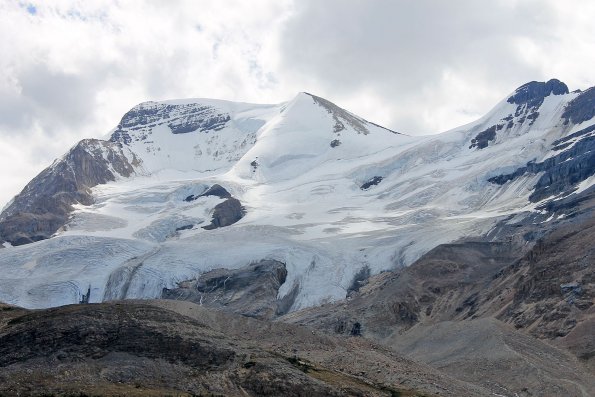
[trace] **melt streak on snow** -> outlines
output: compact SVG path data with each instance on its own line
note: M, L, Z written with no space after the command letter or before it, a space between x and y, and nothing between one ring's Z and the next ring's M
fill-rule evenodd
M0 300L32 309L80 302L85 294L91 302L127 298L158 298L163 290L214 268L237 268L262 259L274 259L287 264L288 276L279 293L281 298L295 287L300 289L292 310L344 298L356 272L366 266L374 273L408 265L436 245L489 232L496 222L516 213L533 210L536 205L527 199L539 175L527 175L502 185L491 184L486 179L551 155L551 142L580 128L564 126L559 116L573 94L546 97L539 111L546 116L537 118L532 125L513 119L513 127L498 132L496 139L483 149L468 148L474 136L515 112L517 106L503 101L479 121L436 136L412 137L392 132L353 115L320 98L302 92L290 102L277 105L256 105L201 99L142 104L134 108L111 133L141 159L134 176L93 188L94 205L77 207L68 224L53 238L24 246L0 249ZM247 216L230 226L208 231L202 228L210 223L213 208L224 199L211 196L185 201L188 196L199 196L217 182L243 203ZM383 180L363 190L361 186L379 176ZM592 178L580 186L583 190L594 183Z

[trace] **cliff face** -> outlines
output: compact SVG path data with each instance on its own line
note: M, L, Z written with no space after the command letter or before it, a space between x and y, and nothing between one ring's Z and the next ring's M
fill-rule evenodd
M119 144L93 139L88 139L80 142L62 158L43 171L28 184L14 199L4 211L0 220L0 239L15 245L20 245L48 238L67 222L69 214L75 204L89 205L93 203L91 187L113 181L118 177L128 177L134 173L138 164L133 154L127 151Z

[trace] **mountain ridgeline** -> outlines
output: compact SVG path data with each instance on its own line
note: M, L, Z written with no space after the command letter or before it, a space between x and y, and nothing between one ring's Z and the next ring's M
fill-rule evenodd
M142 103L125 114L106 140L85 139L33 179L0 213L0 301L10 304L0 319L0 341L5 341L1 367L12 371L1 381L18 389L17 380L35 371L46 350L26 348L51 339L50 357L84 363L87 382L105 385L106 379L90 376L101 366L126 386L130 375L114 368L113 363L170 371L171 383L149 379L154 394L174 390L255 395L418 395L592 396L595 348L593 215L595 204L595 88L571 92L564 83L554 80L523 84L474 123L436 135L410 136L376 125L322 98L304 92L285 103L260 105L209 99L190 99ZM390 371L403 355L430 366L416 367L407 380ZM123 327L131 321L174 350L138 345L136 327ZM201 354L181 355L180 345L193 352L192 335L202 335ZM80 315L91 327L89 340L72 325ZM350 348L360 353L366 369L348 360ZM256 347L228 342L250 334ZM103 303L94 307L47 308L79 303ZM196 382L186 375L194 368L202 368ZM325 348L332 345L344 353L332 357ZM290 335L293 351L285 343L283 331ZM164 325L171 320L180 323L178 328ZM84 350L89 341L95 354ZM131 365L130 354L140 359ZM279 374L285 381L270 381Z

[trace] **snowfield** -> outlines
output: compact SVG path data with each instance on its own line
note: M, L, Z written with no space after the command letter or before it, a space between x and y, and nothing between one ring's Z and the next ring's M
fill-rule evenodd
M473 123L438 135L414 137L396 133L368 122L318 97L300 92L292 101L278 105L258 105L199 99L142 104L134 108L110 134L138 157L135 175L93 188L94 205L77 205L68 224L52 238L27 245L0 249L0 301L34 309L80 302L87 299L91 302L129 298L159 298L163 289L216 268L238 268L262 259L273 259L286 263L288 275L278 294L281 298L295 287L300 289L292 310L344 298L358 272L367 266L372 274L408 265L438 244L488 234L498 221L536 211L537 204L528 199L541 174L528 174L501 185L488 182L489 177L510 173L530 161L541 161L555 154L552 142L586 127L590 121L581 125L565 125L561 117L564 106L578 94L548 95L539 108L539 116L530 123L515 115L517 105L502 101L488 115ZM188 196L198 197L214 184L220 184L244 205L246 216L233 225L212 230L202 229L211 222L214 207L225 200L213 195L187 201ZM470 147L473 139L481 132L503 121L509 122L485 148ZM592 177L580 184L581 191L591 187L595 181Z

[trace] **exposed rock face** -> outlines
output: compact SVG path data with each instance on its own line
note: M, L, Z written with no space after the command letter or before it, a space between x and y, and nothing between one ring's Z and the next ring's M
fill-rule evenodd
M595 87L591 87L583 92L568 104L562 116L566 121L566 123L571 122L574 124L579 124L585 121L591 120L595 115Z
M168 104L152 102L146 102L136 106L124 115L119 124L116 130L111 137L111 141L125 144L129 144L132 139L127 131L146 131L147 133L154 127L160 125L167 125L173 134L189 133L194 131L205 132L222 130L231 119L229 114L220 111L210 106L193 104ZM140 138L135 139L146 139L146 135L140 134Z
M337 134L345 129L345 124L347 124L353 128L357 133L366 135L369 134L369 130L366 126L366 124L371 124L377 126L377 124L371 123L343 109L331 102L323 98L307 93L306 94L312 97L315 103L326 109L329 114L332 114L335 124L332 131ZM388 130L394 133L398 134L396 131ZM378 126L385 129L385 127Z
M536 184L530 198L533 203L553 195L565 192L569 192L581 182L595 174L595 137L591 134L595 129L594 127L588 127L563 139L558 140L553 143L554 147L563 151L539 163L531 162L510 174L490 178L489 182L502 185L527 173L535 174L540 172L544 172Z
M10 321L8 325L12 328L0 336L0 366L5 367L11 364L28 360L39 356L56 354L62 351L71 356L100 358L112 352L131 353L146 357L180 361L205 370L226 367L235 358L235 354L228 344L214 343L205 338L191 340L183 337L171 335L160 327L160 324L177 322L192 326L192 322L175 314L147 306L135 306L125 310L109 310L110 306L88 306L82 305L59 310L55 309L44 313L32 313ZM151 323L143 324L141 319L148 319ZM46 345L40 341L53 341ZM78 322L86 324L82 328Z
M90 205L93 200L90 190L94 186L115 180L117 176L128 177L134 173L134 167L138 164L132 154L128 158L119 144L93 139L88 139L80 142L62 158L46 169L33 179L3 212L0 216L0 238L14 245L20 245L48 238L67 222L73 204Z
M198 196L192 195L187 196L184 200L188 202L194 201L201 197L215 196L226 200L225 201L216 205L213 211L211 224L201 227L206 230L210 230L231 225L242 219L246 212L240 201L232 196L227 190L218 184L214 184L206 191Z
M231 197L214 207L211 224L202 227L206 230L210 230L231 225L242 219L245 214L245 210L240 201L235 198Z
M214 184L206 191L198 196L190 195L184 199L188 202L193 201L201 197L215 196L221 198L232 198L231 194L224 188L218 184Z
M290 307L292 303L277 299L279 288L285 281L287 274L285 264L274 260L264 260L236 270L218 269L202 274L198 279L182 282L177 289L163 289L162 298L192 301L208 307L215 307L252 317L265 318L271 318L280 313L288 302Z
M159 390L177 394L182 391L200 395L207 393L239 395L241 390L250 395L341 395L336 389L310 378L284 360L262 352L258 353L239 347L224 335L207 328L193 320L170 311L146 305L116 305L74 306L50 310L42 313L33 313L12 319L0 334L0 366L4 377L12 372L19 373L19 366L33 363L33 368L47 366L46 360L55 361L71 375L80 371L78 377L83 383L70 382L45 384L53 375L40 379L38 386L29 381L31 387L62 392L79 387L91 389L94 384L105 393L117 383L124 384L131 390L144 389L150 394L158 394ZM112 375L107 377L86 374L85 368L98 367ZM1 383L6 386L11 383L6 377ZM253 366L244 365L252 357ZM125 388L112 390L128 393ZM124 362L124 368L115 369ZM9 391L2 386L0 392Z
M135 107L125 114L119 124L119 128L137 128L153 124L158 125L166 122L174 134L190 132L197 130L203 131L221 129L230 118L228 114L215 112L214 109L208 106L197 106L196 104L176 105L171 105L152 102L146 102Z
M471 141L469 148L483 149L489 146L490 142L495 141L497 137L497 133L502 130L509 130L516 125L521 125L528 121L531 126L539 116L539 109L543 103L545 98L550 95L559 95L568 94L568 87L562 82L556 79L552 79L547 82L530 82L519 87L512 96L507 99L508 103L517 105L516 111L501 119L498 123L493 125L478 133Z
M470 148L477 147L478 149L482 149L488 147L489 142L495 140L496 136L496 131L502 129L502 125L495 125L479 133L476 137L472 139L471 143Z
M524 104L532 108L538 108L543 102L544 98L552 94L555 95L561 95L569 93L568 87L562 82L556 79L552 79L546 82L541 82L533 81L525 84L518 88L512 96L508 98L507 102L514 104L520 105Z
M363 184L360 187L361 190L366 190L370 188L379 184L383 179L383 177L381 176L374 176L373 178L367 181Z
M537 243L520 262L506 269L498 278L505 280L506 284L513 283L514 293L512 301L498 317L512 323L518 328L526 329L532 334L541 338L554 339L567 336L579 324L592 318L592 308L595 297L595 273L593 269L593 260L595 252L592 242L595 237L595 221L592 219L583 224L578 232L576 225L568 224L558 228ZM595 339L592 338L579 355L587 359L595 354Z
M214 196L221 198L230 198L232 197L230 193L224 188L218 184L214 184L204 193L199 196L199 197L203 197Z

